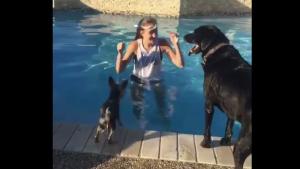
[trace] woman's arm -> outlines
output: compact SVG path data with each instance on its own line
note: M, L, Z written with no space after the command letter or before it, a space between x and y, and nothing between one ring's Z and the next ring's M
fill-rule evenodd
M130 43L127 50L126 51L124 56L123 53L123 49L125 48L125 44L122 42L118 43L117 47L118 55L117 53L116 66L116 71L117 73L121 73L126 67L128 63L129 63L131 59L133 54L134 54L137 49L137 43L138 42L134 41Z
M173 64L177 66L179 68L183 68L184 66L184 61L180 47L178 42L178 38L177 38L175 33L170 33L170 39L173 44L173 45L175 49L175 53L174 51L171 47L169 43L164 39L162 39L160 44L163 52L165 52Z

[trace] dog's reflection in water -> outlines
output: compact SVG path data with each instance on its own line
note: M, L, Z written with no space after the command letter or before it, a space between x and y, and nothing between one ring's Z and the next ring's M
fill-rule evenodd
M170 90L166 91L166 89L165 84L161 81L154 83L148 82L150 83L139 83L132 81L130 87L131 91L132 105L133 106L132 111L134 115L139 122L139 126L141 129L145 129L148 123L149 123L146 117L145 118L146 109L150 107L148 103L145 100L144 96L145 94L149 94L149 91L154 93L155 102L156 106L157 112L162 120L164 121L162 123L167 131L170 127L170 117L173 115L174 111L174 107L173 105L170 101L176 100L176 92L173 91L177 89L171 88L173 90ZM169 100L171 100L167 102L167 93Z

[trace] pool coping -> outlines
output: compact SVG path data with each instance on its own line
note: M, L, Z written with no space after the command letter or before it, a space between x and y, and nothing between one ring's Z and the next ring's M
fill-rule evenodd
M103 155L130 158L135 158L172 161L198 163L233 167L234 165L232 151L234 146L221 146L220 141L221 137L212 137L213 142L212 144L212 148L204 148L200 146L200 142L203 138L203 135L189 134L174 132L170 132L146 130L135 130L123 128L117 128L113 136L115 143L111 145L107 143L106 136L106 132L102 133L98 143L94 143L94 137L96 126L92 125L73 123L53 123L53 150L59 150L68 152L91 153ZM244 168L251 169L252 167L252 154L245 160Z

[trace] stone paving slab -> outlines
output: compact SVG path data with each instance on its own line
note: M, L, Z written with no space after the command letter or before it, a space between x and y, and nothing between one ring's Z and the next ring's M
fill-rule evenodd
M179 161L188 162L196 162L196 154L195 149L194 136L191 134L184 134L178 133L178 159Z
M62 124L59 128L59 130L54 134L53 139L53 149L63 150L65 146L73 134L78 125L79 124Z
M141 146L142 141L144 133L143 131L139 130L127 130L127 133L125 141L123 147L122 146L121 156L128 157L139 157Z
M216 161L213 148L203 148L200 144L202 141L204 137L203 135L196 135L194 136L195 138L196 151L197 157L197 162L200 163L204 163L216 165Z
M212 148L203 148L200 144L203 139L204 135L195 135L172 132L151 131L131 130L123 128L117 128L112 137L113 141L113 144L108 144L107 139L108 133L106 131L100 135L98 143L95 143L94 137L96 132L96 127L89 125L70 124L64 123L55 123L53 126L53 149L56 149L68 151L83 152L94 153L106 155L129 157L139 158L156 159L187 162L193 162L234 167L233 152L233 146L224 146L220 145L220 141L221 137L212 137ZM252 154L245 160L244 168L252 169Z
M234 162L232 150L231 150L230 146L224 146L220 145L220 143L221 137L212 137L212 145L214 148L215 155L217 160L217 163L218 165L229 166L233 167L234 166Z
M107 137L107 131L104 132L99 135L99 142L96 143L95 140L95 136L97 127L94 127L92 131L84 148L83 151L84 152L92 153L101 154L102 149L104 144Z
M160 152L160 156L159 158L164 160L168 160L177 161L177 133L173 132L161 132L161 137Z
M72 151L81 152L83 149L93 129L93 126L89 125L79 125L75 131L73 135L70 140L66 146L64 150L68 151Z
M140 157L150 159L158 159L160 144L160 132L158 131L145 131L143 140L142 142L141 153Z
M127 130L123 128L116 128L116 129L112 136L113 142L113 144L108 144L107 138L105 141L104 146L103 144L102 154L106 155L119 156L124 142Z

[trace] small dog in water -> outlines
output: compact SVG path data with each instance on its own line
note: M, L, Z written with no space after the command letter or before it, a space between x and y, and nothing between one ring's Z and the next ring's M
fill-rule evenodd
M119 115L119 106L120 100L124 93L128 82L128 80L123 80L120 85L115 83L115 82L111 76L108 80L109 82L110 89L110 93L109 97L102 106L100 110L101 115L100 116L99 123L97 127L95 138L95 142L99 142L99 137L100 133L103 133L107 128L108 130L108 143L112 145L112 141L111 137L116 128L116 122L118 121L119 126L122 126L122 123L120 122Z

